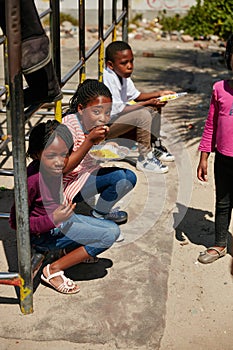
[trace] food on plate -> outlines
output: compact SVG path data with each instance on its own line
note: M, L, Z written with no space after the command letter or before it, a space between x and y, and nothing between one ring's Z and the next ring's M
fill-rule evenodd
M158 100L162 101L160 102L165 102L167 101L176 99L181 97L187 95L187 92L179 92L181 93L170 94L159 97L158 96Z
M103 149L101 150L94 150L90 151L92 155L100 158L104 158L109 159L116 158L120 157L117 154L108 149Z

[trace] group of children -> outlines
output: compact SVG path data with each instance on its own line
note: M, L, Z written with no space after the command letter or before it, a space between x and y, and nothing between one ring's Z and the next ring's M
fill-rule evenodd
M160 142L161 115L156 110L164 107L165 103L158 100L160 96L175 92L171 91L160 91L148 93L139 92L135 87L130 77L133 71L133 54L129 44L120 41L110 43L106 49L106 64L103 83L95 79L87 79L80 85L70 101L69 109L64 116L61 124L54 120L39 124L33 128L30 134L27 154L32 160L27 169L28 179L28 199L31 246L41 251L59 250L60 257L43 268L41 279L57 291L68 295L79 292L79 285L65 276L64 270L81 262L97 262L99 254L108 249L118 240L121 235L119 225L127 221L127 213L123 211L111 211L115 204L135 187L137 178L133 171L119 167L104 167L89 154L92 146L121 137L134 139L138 143L139 155L136 166L138 170L149 171L156 173L167 173L167 167L162 164L161 160L174 161L174 157ZM212 262L227 254L227 235L231 217L233 198L232 178L233 174L233 145L231 135L233 128L232 114L233 94L233 80L229 79L215 82L208 115L199 148L201 152L197 173L198 180L207 181L208 158L211 151L216 153L214 170L216 190L215 244L199 255L198 260L204 264ZM98 199L90 215L74 214L75 206L98 194ZM228 69L233 71L233 34L227 42L225 57ZM11 208L10 223L11 227L16 229L15 205Z
M104 167L89 154L92 147L102 142L108 142L120 136L127 138L128 132L135 131L134 135L139 147L139 155L137 163L137 169L157 173L167 173L167 167L162 164L160 160L174 161L174 157L161 144L159 135L160 131L160 114L156 113L156 108L162 108L165 104L156 98L173 91L161 91L150 93L141 93L135 88L130 76L133 71L133 54L130 46L126 43L118 41L110 44L106 50L106 66L103 83L95 79L88 79L79 85L60 124L55 120L40 123L33 128L30 134L27 154L32 160L27 169L29 217L31 244L35 249L44 252L55 250L59 251L59 258L43 268L41 279L57 291L66 294L73 294L79 291L78 285L63 274L65 269L82 262L96 262L99 254L112 246L114 242L122 240L119 225L127 221L127 212L112 210L115 204L135 187L137 180L135 173L128 169L114 166ZM75 213L74 208L83 202L98 194L98 199L89 216ZM11 228L16 229L16 209L14 205L11 210L10 222ZM130 100L136 101L135 105L127 105Z

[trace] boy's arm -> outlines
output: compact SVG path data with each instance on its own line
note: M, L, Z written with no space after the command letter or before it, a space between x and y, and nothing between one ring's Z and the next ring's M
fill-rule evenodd
M156 98L166 95L171 94L175 94L175 92L174 91L166 90L158 90L160 91L146 92L141 92L137 99L137 101L144 101L148 100L152 98Z
M165 95L172 94L176 93L174 91L166 90L158 90L160 91L148 92L142 92L135 100L136 102L142 106L146 106L151 107L160 108L165 106L167 102L163 102L159 100L157 98Z

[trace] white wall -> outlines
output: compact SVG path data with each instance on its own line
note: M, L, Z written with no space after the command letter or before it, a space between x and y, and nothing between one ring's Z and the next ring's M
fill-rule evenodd
M196 0L129 0L130 14L142 13L146 18L154 18L159 11L166 10L167 14L174 14L178 13L181 14L185 14L191 6L196 5ZM97 23L97 14L95 11L98 7L98 0L84 0L86 9L89 10L91 15L86 17L87 24ZM60 7L61 11L67 13L72 14L76 17L78 6L78 0L60 0ZM35 0L36 5L40 11L48 7L49 0ZM112 0L104 0L104 7L106 10L110 10L112 5ZM117 2L117 7L121 10L122 2L123 1L119 0Z

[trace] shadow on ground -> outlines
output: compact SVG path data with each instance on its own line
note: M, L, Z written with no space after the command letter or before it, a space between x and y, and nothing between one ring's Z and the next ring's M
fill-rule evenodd
M210 211L192 208L187 208L183 205L177 202L178 213L174 213L174 220L175 236L177 240L181 242L181 243L185 241L186 236L190 242L196 245L202 245L206 247L206 248L214 245L215 233L215 225L213 220L214 214ZM232 247L232 236L230 232L228 232L228 247ZM179 224L179 219L181 214L187 211L182 221ZM228 248L228 254L233 255L232 248Z

